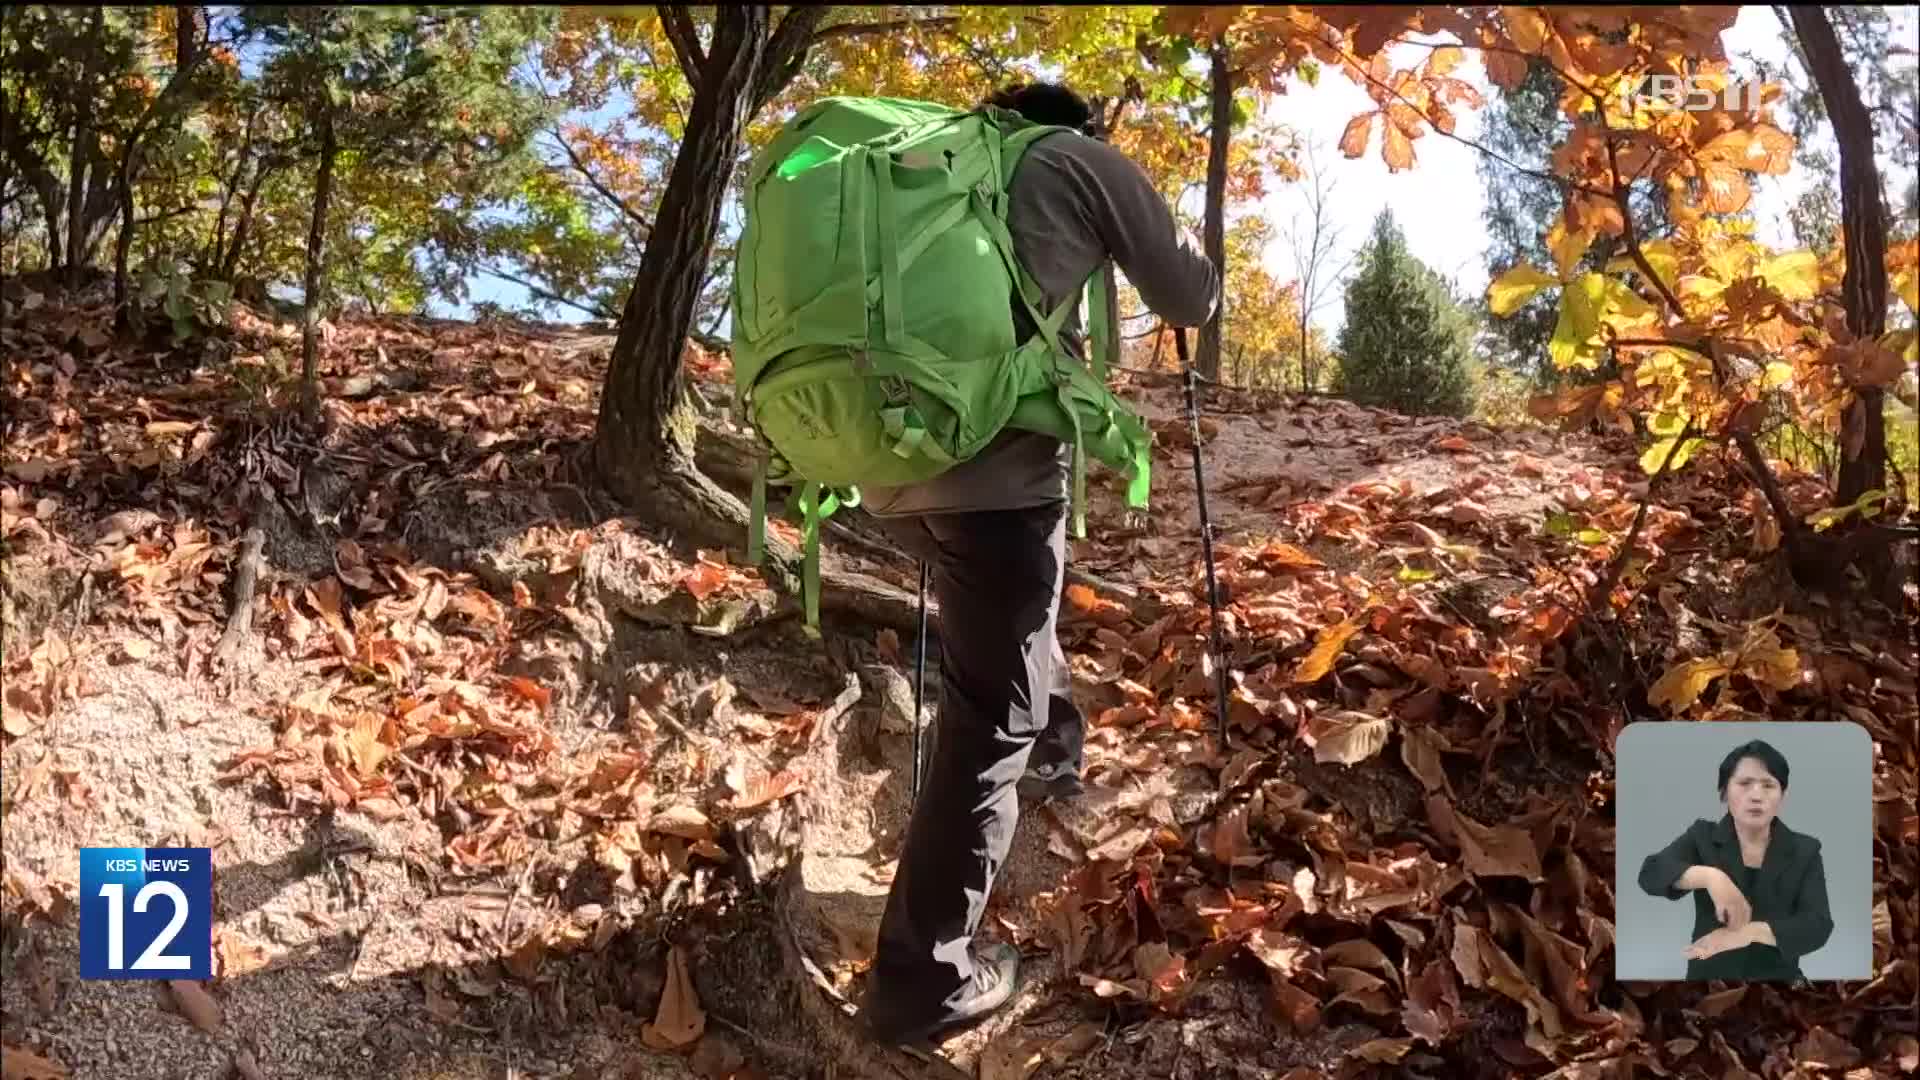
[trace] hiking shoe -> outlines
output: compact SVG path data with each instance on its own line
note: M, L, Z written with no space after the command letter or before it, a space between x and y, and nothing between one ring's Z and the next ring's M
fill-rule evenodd
M972 982L959 992L960 1002L944 1009L935 1020L914 1027L899 1029L873 1018L868 1021L875 1037L883 1042L898 1045L924 1043L947 1028L975 1021L1006 1004L1016 987L1019 953L1015 947L1004 943L974 949Z
M1030 768L1016 785L1017 795L1023 802L1040 803L1056 800L1064 801L1076 798L1084 793L1084 785L1077 772L1061 765L1046 767Z

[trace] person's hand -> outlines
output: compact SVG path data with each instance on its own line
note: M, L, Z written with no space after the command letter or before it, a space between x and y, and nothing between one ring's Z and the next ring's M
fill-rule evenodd
M1751 905L1734 881L1722 871L1715 869L1706 887L1713 903L1716 916L1726 928L1737 930L1743 928L1752 918Z
M1684 952L1689 959L1705 959L1726 951L1743 947L1752 943L1744 931L1724 927L1710 932L1694 942Z

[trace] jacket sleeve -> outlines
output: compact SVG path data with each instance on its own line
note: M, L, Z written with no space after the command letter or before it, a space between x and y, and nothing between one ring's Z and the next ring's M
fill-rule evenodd
M1812 840L1813 850L1793 902L1792 915L1768 922L1778 949L1791 962L1824 947L1833 931L1823 861L1818 840Z
M1147 308L1170 324L1190 327L1205 324L1217 310L1221 291L1220 274L1188 232L1179 227L1168 205L1142 169L1122 152L1095 139L1076 144L1088 169L1095 174L1103 197L1095 201L1094 224L1114 259Z
M1674 900L1683 899L1690 891L1677 888L1676 881L1692 866L1706 863L1696 841L1697 821L1664 848L1647 856L1643 861L1638 877L1639 886L1649 895Z

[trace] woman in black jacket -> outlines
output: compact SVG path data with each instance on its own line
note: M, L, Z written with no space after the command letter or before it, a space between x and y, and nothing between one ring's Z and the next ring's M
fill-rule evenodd
M1727 811L1716 824L1699 818L1668 846L1644 859L1638 881L1649 895L1675 900L1692 893L1695 909L1693 941L1686 951L1688 980L1795 981L1805 979L1798 960L1826 944L1833 930L1820 843L1815 837L1789 829L1777 816L1788 786L1789 766L1784 756L1766 742L1755 740L1733 749L1719 766L1718 791Z

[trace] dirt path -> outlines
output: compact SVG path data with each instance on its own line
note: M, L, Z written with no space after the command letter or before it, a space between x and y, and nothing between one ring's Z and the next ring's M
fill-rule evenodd
M375 320L333 327L327 355L336 420L320 456L242 422L250 414L235 374L284 345L269 327L243 325L235 364L172 374L139 354L71 358L64 337L13 337L15 376L44 389L3 460L8 597L0 1038L91 1077L587 1078L872 1075L954 1075L861 1048L835 997L857 998L907 809L909 640L830 616L823 641L776 617L753 573L647 533L568 484L590 427L603 339L528 328ZM1551 530L1623 532L1639 492L1630 451L1580 438L1406 419L1327 400L1209 401L1205 462L1230 610L1233 745L1213 740L1194 492L1177 387L1139 391L1162 440L1151 513L1131 518L1103 482L1074 563L1135 596L1070 589L1062 631L1090 728L1087 798L1025 813L983 931L1024 949L1023 984L1014 1007L939 1048L952 1067L987 1080L1129 1076L1545 1075L1591 1037L1618 1035L1625 1001L1592 952L1609 932L1607 779L1618 710L1586 693L1602 661L1556 612L1613 551ZM214 848L218 977L204 987L218 1020L189 1020L197 991L76 979L78 847L175 843ZM233 483L243 460L304 479L271 521L249 670L225 693L207 668L246 517ZM1744 526L1704 466L1655 507L1648 549L1726 550ZM1844 690L1898 747L1911 658ZM1814 664L1865 631L1820 623L1817 612L1783 628ZM1498 986L1459 959L1478 940L1527 967ZM909 567L830 541L830 562L905 583ZM1642 657L1702 628L1683 620L1643 626ZM1574 966L1539 968L1526 940L1576 942ZM725 361L691 355L705 397L724 405ZM1641 1015L1678 1005L1667 991L1633 990ZM1615 679L1625 693L1659 674L1643 659ZM1771 702L1785 713L1837 698L1823 690ZM1491 829L1503 855L1463 849ZM788 929L826 987L797 963Z

